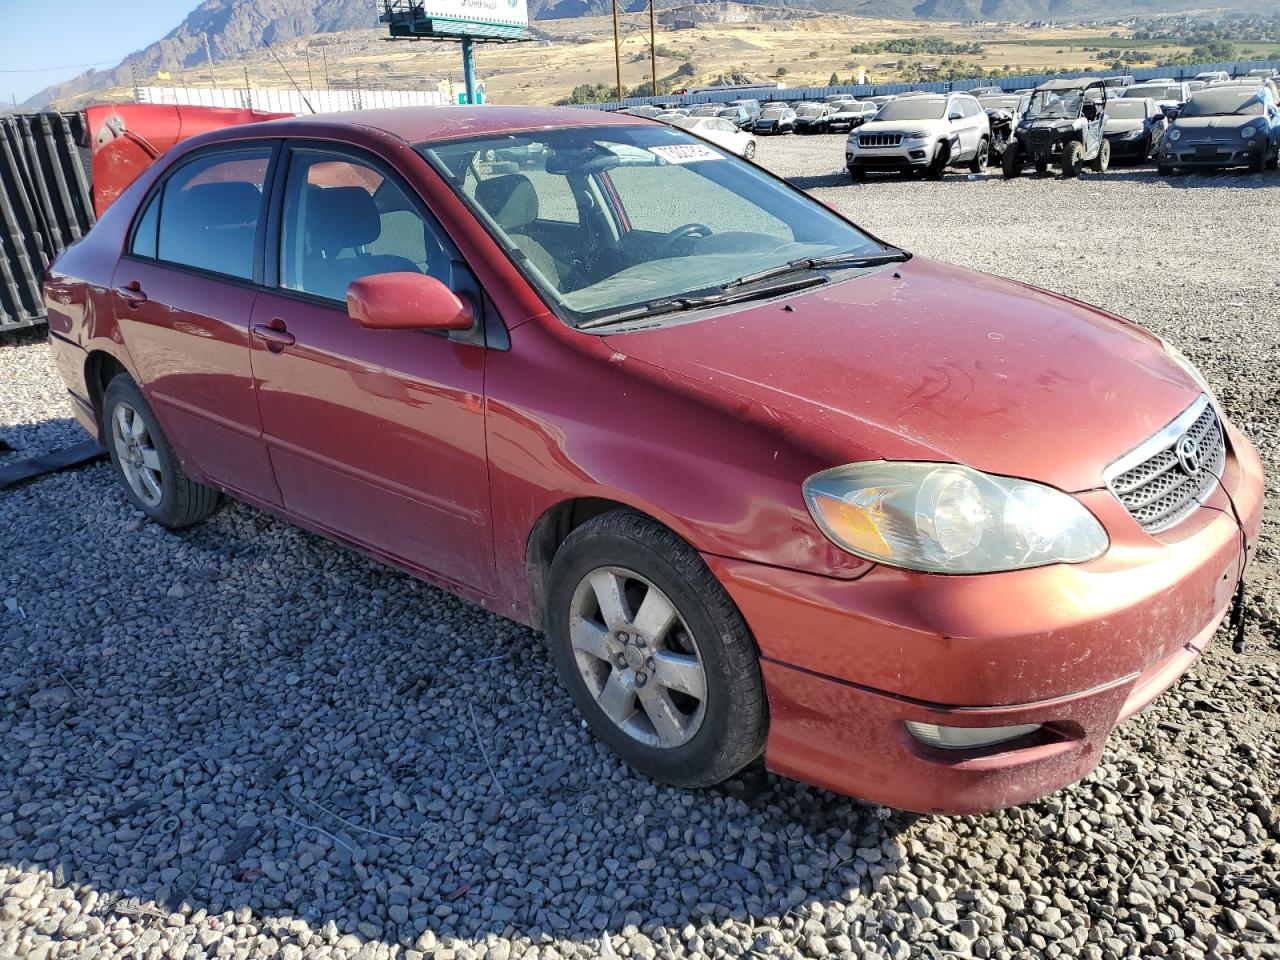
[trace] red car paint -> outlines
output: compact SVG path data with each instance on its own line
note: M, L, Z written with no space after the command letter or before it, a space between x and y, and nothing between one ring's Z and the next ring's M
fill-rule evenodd
M559 507L576 500L609 501L644 511L695 546L740 608L760 648L771 715L766 760L771 769L825 787L915 811L972 812L1026 801L1080 778L1096 764L1109 731L1175 680L1208 642L1244 569L1242 536L1257 537L1262 466L1246 438L1227 426L1228 460L1221 487L1189 518L1157 536L1144 532L1103 485L1101 470L1189 407L1201 390L1149 334L1124 321L1063 297L919 258L870 275L659 330L626 334L575 331L557 319L503 251L409 143L551 126L646 123L638 118L566 110L491 108L369 112L281 121L203 135L174 147L173 158L220 141L320 140L366 151L396 170L439 219L500 316L510 347L498 350L407 330L370 330L284 291L224 281L120 256L131 217L165 162L142 173L88 235L53 264L46 287L52 346L79 420L97 436L98 369L107 356L141 384L188 474L530 625L541 627L543 577L536 546ZM835 547L810 519L800 488L805 478L830 466L878 458L956 461L1074 492L1107 529L1111 547L1095 561L980 576L936 576L875 565ZM903 720L961 725L1046 724L1032 740L973 756L929 749L907 735Z

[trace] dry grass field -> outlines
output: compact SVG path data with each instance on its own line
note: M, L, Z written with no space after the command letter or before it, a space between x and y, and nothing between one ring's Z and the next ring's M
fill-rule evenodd
M1112 35L1113 27L1033 29L1015 24L958 24L793 14L777 10L738 7L742 15L760 18L749 22L705 24L682 30L660 23L657 36L659 77L671 75L686 62L694 64L695 75L681 84L705 84L730 71L771 78L781 67L787 87L825 85L834 71L844 83L862 67L874 83L917 77L916 65L940 62L939 55L851 54L853 45L897 38L937 36L955 43L983 43L981 55L953 55L952 62L1025 73L1098 67L1095 51L1126 43ZM265 88L291 86L287 73L302 87L351 86L391 89L433 89L442 84L461 85L460 57L456 43L388 42L382 28L312 36L265 50L242 60L215 63L211 73L219 86ZM536 39L514 44L489 44L478 47L477 64L491 102L545 105L565 96L578 84L613 83L614 67L611 21L606 17L536 22ZM629 88L650 79L648 21L642 13L622 17L622 83ZM203 67L138 78L145 84L208 85L211 71ZM132 89L121 87L91 96L96 101L132 99ZM82 106L85 98L59 102L62 110ZM1158 51L1162 56L1186 52L1186 48L1167 46Z

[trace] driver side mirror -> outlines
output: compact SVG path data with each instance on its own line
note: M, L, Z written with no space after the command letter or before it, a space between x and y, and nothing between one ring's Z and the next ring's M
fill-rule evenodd
M1082 111L1083 115L1087 120L1092 121L1096 119L1099 113L1097 105L1092 102L1088 102L1083 105Z
M472 307L436 278L414 272L395 272L362 277L350 283L347 290L347 312L355 323L363 328L384 330L401 329L457 331L470 329L474 323Z
M962 112L958 110L954 110L949 113L948 118L949 122L955 122L963 119L964 116Z

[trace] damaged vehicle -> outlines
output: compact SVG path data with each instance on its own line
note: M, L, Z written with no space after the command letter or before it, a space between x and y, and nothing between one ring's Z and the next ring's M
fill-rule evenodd
M141 171L86 235L50 264L44 287L52 354L77 420L108 450L121 497L153 522L177 530L203 521L229 496L327 537L543 634L549 658L530 650L528 634L477 616L495 652L530 673L553 663L570 698L545 700L551 736L581 720L620 758L645 775L689 789L720 783L760 759L776 773L885 805L926 812L975 813L1031 801L1089 774L1103 757L1109 734L1179 680L1242 601L1246 561L1257 543L1264 494L1260 461L1190 360L1138 325L1056 293L920 257L876 238L782 179L678 128L625 114L570 109L488 106L395 109L314 115L214 130L182 141ZM282 574L259 583L285 603L292 586ZM514 173L504 154L537 159ZM440 763L428 744L416 764Z
M987 113L991 135L990 154L993 160L1001 160L1009 143L1013 138L1018 124L1030 101L1030 95L995 94L978 97L979 103Z
M1019 176L1028 163L1041 175L1056 163L1065 178L1077 177L1086 164L1097 173L1106 172L1110 158L1110 146L1103 133L1108 90L1103 81L1084 79L1053 79L1034 89L1026 110L1016 128L1014 141L1003 154L1002 171L1006 179Z
M1125 161L1142 163L1149 159L1160 144L1169 122L1164 112L1154 100L1146 99L1125 98L1108 104L1103 130L1111 150L1111 162Z

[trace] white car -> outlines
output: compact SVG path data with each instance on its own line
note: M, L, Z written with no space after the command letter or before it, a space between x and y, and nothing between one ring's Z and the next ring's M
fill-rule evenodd
M1217 84L1231 79L1230 74L1225 71L1205 71L1196 75L1195 80L1204 82L1207 85Z
M754 135L738 128L732 121L717 117L704 117L688 116L672 120L672 124L746 159L752 159L756 152L756 139Z
M991 138L988 114L974 97L961 93L901 97L885 104L873 118L851 132L846 143L846 166L854 180L862 179L868 170L884 170L922 173L930 179L941 179L948 166L965 164L975 173L985 170L990 154Z

